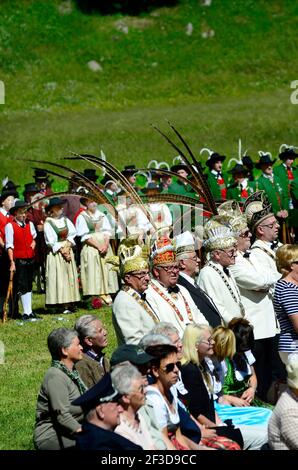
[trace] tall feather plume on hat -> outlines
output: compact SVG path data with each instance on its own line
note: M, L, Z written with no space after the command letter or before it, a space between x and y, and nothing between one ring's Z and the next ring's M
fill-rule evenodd
M171 171L161 168L160 165L158 169L154 169L151 171L157 171L162 174L178 178L179 180L189 184L194 190L204 201L204 208L211 214L216 214L217 212L216 205L205 177L201 163L196 158L186 141L175 127L169 122L168 123L170 127L178 138L183 147L182 148L173 142L171 138L154 125L152 126L175 150L178 153L177 160L179 156L179 162L183 161L186 166L189 173L192 176L192 180L182 177ZM199 202L197 198L190 198L178 195L159 194L152 196L145 196L146 202L165 202L183 204L189 205L195 207Z
M230 158L228 162L227 166L229 169L232 163L233 162L237 163L235 164L243 165L243 163L242 159L245 155L246 157L247 149L245 150L243 154L242 153L242 144L241 139L239 139L238 144L238 158Z

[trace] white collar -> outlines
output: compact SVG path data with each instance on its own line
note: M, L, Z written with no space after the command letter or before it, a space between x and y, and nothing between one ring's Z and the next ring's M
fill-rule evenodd
M190 283L194 286L195 286L195 280L190 276L184 272L182 271L181 270L179 274L184 278Z

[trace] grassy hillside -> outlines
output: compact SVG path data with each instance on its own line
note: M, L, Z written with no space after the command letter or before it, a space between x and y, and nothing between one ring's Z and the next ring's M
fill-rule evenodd
M120 166L128 162L147 163L151 157L170 160L173 155L171 150L150 127L151 121L163 126L165 117L174 122L188 139L195 151L207 145L234 156L239 136L254 157L258 149L276 151L280 143L297 143L293 123L297 115L297 106L290 104L290 82L296 79L297 61L297 36L296 31L297 3L289 0L256 1L248 0L213 0L211 6L203 6L199 0L181 0L174 8L160 8L137 17L88 15L83 14L73 1L6 0L1 2L0 13L2 20L0 30L0 78L6 85L6 103L0 107L1 142L0 153L2 167L0 176L6 174L22 182L30 180L32 171L26 160L32 158L56 159L65 156L70 150L99 153L99 147L103 148L110 161ZM95 60L102 66L102 71L92 72L87 65L89 60ZM186 25L192 23L192 35L186 35ZM9 162L13 158L21 161L11 167ZM201 37L211 31L212 37Z
M70 150L98 154L101 147L110 161L119 167L132 162L143 166L152 158L170 161L175 155L171 149L151 127L150 122L166 128L165 118L171 121L179 128L197 155L201 147L208 146L231 157L236 155L238 138L242 137L243 145L255 159L257 150L270 150L275 155L280 143L298 144L296 128L298 106L290 104L290 83L297 78L297 3L290 0L213 0L211 6L203 6L199 0L181 0L174 8L160 8L137 17L85 15L77 7L75 1L41 0L2 0L0 4L0 80L6 84L6 103L0 106L1 141L0 146L0 178L6 175L21 184L31 180L33 172L28 158L56 160L67 155ZM49 364L46 342L47 333L63 323L53 315L45 317L43 322L21 326L12 321L5 325L0 324L0 338L6 346L6 363L0 366L0 449L32 449L32 433L36 396L44 373ZM109 310L101 310L99 314L110 331L110 353L115 344ZM91 60L97 61L102 70L94 73L86 65ZM71 326L78 314L68 316L66 324ZM35 304L41 308L45 299L35 297ZM186 27L191 22L192 34L186 35Z

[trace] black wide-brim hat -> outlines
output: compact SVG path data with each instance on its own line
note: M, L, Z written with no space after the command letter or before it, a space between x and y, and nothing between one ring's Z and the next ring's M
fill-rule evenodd
M50 199L49 203L46 207L46 211L47 210L54 206L60 206L64 205L67 201L58 197L54 197Z
M16 198L18 197L18 193L16 191L12 190L8 191L3 191L0 196L0 204L7 198L10 196L14 196L12 197Z
M28 193L38 193L39 191L39 190L36 185L36 184L32 182L33 183L26 183L24 189L23 193L24 195Z
M47 181L49 178L47 171L40 169L35 169L34 174L34 176L33 176L35 180Z
M279 158L282 160L290 159L294 159L298 157L298 154L293 150L295 149L290 148L286 148L284 151L279 154Z
M176 173L180 170L184 170L188 173L186 174L190 174L190 172L187 166L188 165L186 165L182 163L178 164L171 166L170 170L175 173Z
M16 185L13 181L9 180L2 189L4 191L16 191L16 189L20 187L20 185Z
M245 169L245 166L238 163L233 167L233 168L228 171L228 173L234 174L232 175L244 173L246 175L248 171L246 167Z
M101 404L113 402L118 402L121 397L117 390L113 387L110 373L106 373L101 380L79 397L72 402L72 405L81 406L84 412L86 413L97 406Z
M10 214L13 216L18 209L23 209L28 207L28 205L25 201L19 200L18 199L15 203L15 204L9 211Z
M252 170L254 168L254 164L252 158L250 156L246 155L245 154L242 158L242 162L245 167L250 170Z
M125 176L131 176L135 174L138 170L136 169L135 165L126 165L122 171L121 172L122 175Z
M219 161L223 162L226 158L226 156L218 154L217 152L213 152L210 157L207 159L206 164L210 169L215 163Z
M83 174L86 177L90 180L95 182L96 181L98 180L98 175L96 173L96 169L90 168L91 169L87 168L88 169L84 169Z
M258 169L260 169L262 165L266 164L271 165L273 165L276 161L276 159L272 160L271 161L270 155L266 154L261 156L259 162L256 163L255 166Z

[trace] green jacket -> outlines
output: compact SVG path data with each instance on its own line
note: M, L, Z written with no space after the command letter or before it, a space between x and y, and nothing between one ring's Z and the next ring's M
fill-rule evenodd
M241 188L240 184L234 183L228 186L227 191L227 198L228 200L232 199L241 202L245 202L246 198L248 197L255 192L255 182L248 181L248 186L247 184L246 190L248 194L249 195L245 197L241 197Z
M97 361L93 359L89 356L83 353L83 358L76 363L76 368L79 373L81 378L87 387L90 388L101 380L101 379L110 369L109 362L104 356L102 363L102 365Z
M182 182L179 180L175 181L177 182L173 182L169 185L167 193L170 194L176 194L185 196L189 196L191 195L190 193L192 189L190 185L186 184L186 185Z
M211 171L207 174L207 182L214 199L218 201L223 200L221 192L220 187L215 176ZM223 188L227 188L228 180L227 176L223 174L224 184Z
M72 405L70 403L81 395L76 384L62 371L55 367L50 367L45 376L37 399L36 416L36 420L34 434L34 443L36 448L42 450L59 450L61 447L58 437L58 433L65 448L75 446L75 441L73 433L79 428L83 418L83 412L81 407Z
M288 193L283 188L278 177L274 177L274 181L273 183L267 178L261 175L256 182L256 190L264 190L269 200L272 205L273 212L275 214L282 209L288 209Z
M289 208L289 204L291 196L290 195L290 187L291 181L288 179L287 170L283 163L281 163L281 164L275 167L274 168L274 174L278 179L285 194L286 206L287 210ZM292 169L294 177L298 177L298 168L293 166Z

